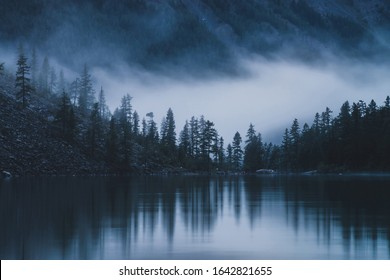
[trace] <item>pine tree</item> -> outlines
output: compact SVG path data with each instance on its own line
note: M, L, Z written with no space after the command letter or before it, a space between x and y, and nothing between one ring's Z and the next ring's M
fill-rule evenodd
M214 127L214 123L208 120L205 120L203 116L202 116L199 123L200 123L200 143L199 148L200 146L200 168L204 170L210 170L212 166L211 165L211 160L210 156L212 152L214 144L214 140L215 142L217 138L217 133Z
M136 110L135 112L134 110L133 115L133 126L132 124L133 129L133 133L136 138L140 133L139 128L140 128L139 125L139 116Z
M149 117L149 119L147 123L147 137L148 141L151 145L155 147L158 143L159 141L159 137L158 132L157 125L153 118L154 118L154 116L153 112L151 112L145 115L148 117Z
M76 120L73 107L68 96L64 91L61 97L57 112L55 117L55 121L54 121L57 125L60 132L60 136L69 142L73 142L75 134L76 124Z
M107 161L111 164L116 164L118 161L118 136L117 125L116 120L114 116L112 116L110 122L109 130L108 132L106 144L106 157Z
M95 101L94 92L92 86L92 80L91 75L90 75L86 64L84 64L83 72L82 73L80 77L79 84L78 104L80 112L85 115L89 109L90 111Z
M213 143L214 139L215 141L216 131L214 127L214 123L208 120L204 120L204 118L201 118L200 125L200 148L201 156L208 161L210 160L210 154L212 150Z
M263 150L263 146L260 134L256 135L256 132L253 125L251 123L246 134L247 138L245 142L246 144L244 148L244 168L246 171L253 172L260 168L262 165Z
M49 91L50 72L50 65L49 60L47 56L45 56L42 65L39 78L39 90L42 96L46 97L49 95L50 89Z
M384 103L384 108L386 109L390 109L390 96L387 96Z
M292 125L289 132L290 136L290 143L289 158L290 166L293 170L297 170L298 166L298 155L300 140L300 129L298 120L295 118L293 121Z
M190 162L191 152L191 148L190 133L189 124L187 120L186 120L185 124L181 132L180 131L179 142L179 160L181 164L187 167L189 160Z
M162 148L164 153L171 161L175 159L176 151L176 136L175 127L176 129L175 123L174 116L172 111L170 107L167 112L167 114L162 123L161 128L161 140Z
M65 91L66 87L66 84L63 71L61 68L59 76L58 88L58 91L61 92Z
M224 145L224 141L223 137L220 137L219 141L218 158L218 162L219 168L220 168L224 169L225 165L225 154Z
M233 163L233 149L231 144L229 143L226 149L226 167L228 171L230 171L234 168Z
M121 146L122 161L125 167L129 167L132 163L133 138L132 131L132 106L131 102L132 98L129 94L122 97L121 103L121 107L119 112L120 116L119 122L120 124Z
M100 117L99 111L99 107L98 103L95 103L92 110L90 115L89 124L87 132L87 143L88 151L89 155L94 156L96 155L97 150L99 147L100 141L102 134L102 121Z
M142 137L146 139L147 135L147 123L144 117L142 120Z
M57 92L57 74L55 69L53 68L55 67L51 67L50 69L49 78L49 94L51 95L55 95Z
M242 139L239 133L240 132L236 132L234 136L232 145L233 155L233 168L237 171L239 171L241 168L241 164L242 160L243 152L241 148Z
M80 82L79 78L76 78L70 85L70 98L73 105L74 106L76 106L77 103L79 98L80 88Z
M29 76L30 72L30 68L27 63L27 58L24 54L23 47L20 47L19 52L19 54L17 64L17 69L15 81L16 95L17 100L22 103L22 107L24 108L27 106L28 100L30 97L32 89L30 84L30 80Z
M197 119L193 116L190 120L189 124L190 126L190 134L191 150L190 148L191 156L194 158L198 157L200 154L200 147L199 149L200 140L199 123Z
M286 128L284 133L281 147L282 157L282 165L283 169L289 170L291 166L291 140L289 130Z
M102 86L98 97L98 101L99 107L98 105L99 114L102 119L107 119L109 114L108 105L107 107L105 95L103 88Z

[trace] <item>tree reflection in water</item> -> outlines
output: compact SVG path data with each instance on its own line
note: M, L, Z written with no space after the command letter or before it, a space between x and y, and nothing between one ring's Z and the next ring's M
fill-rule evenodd
M389 258L390 222L390 206L387 201L390 193L388 186L390 177L355 176L156 176L141 176L137 177L80 177L18 178L0 182L0 259L131 259L250 258L273 259L278 258L291 259L295 258L366 259Z

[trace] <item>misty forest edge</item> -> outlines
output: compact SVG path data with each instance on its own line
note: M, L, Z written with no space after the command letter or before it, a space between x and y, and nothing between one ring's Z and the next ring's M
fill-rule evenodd
M152 111L141 119L131 102L132 98L129 94L123 96L120 107L111 114L105 102L105 94L102 87L96 97L91 76L86 65L79 77L70 83L66 81L62 72L58 74L46 56L39 70L37 56L34 49L29 59L20 45L17 63L17 70L14 75L6 68L4 63L0 63L0 137L2 144L0 148L0 169L4 176L12 175L69 174L121 174L144 173L175 173L198 172L210 173L270 171L287 172L317 172L321 173L369 171L390 171L390 97L386 98L383 106L378 106L373 99L368 105L361 100L351 105L346 100L336 117L328 107L321 114L316 113L311 126L306 123L301 127L297 119L293 120L291 127L284 131L282 144L263 143L261 136L250 123L245 139L237 132L230 143L225 147L223 138L219 136L213 122L201 116L188 119L177 138L174 115L170 107L158 130Z

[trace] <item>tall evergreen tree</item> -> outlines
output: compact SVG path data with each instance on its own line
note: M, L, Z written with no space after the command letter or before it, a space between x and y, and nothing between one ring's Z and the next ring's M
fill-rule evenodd
M24 54L24 53L22 45L19 49L19 53L17 63L17 68L15 81L16 95L17 100L22 103L22 107L24 108L27 106L28 100L31 94L32 89L29 76L30 74L30 68L27 62L27 58Z
M118 135L117 124L116 120L114 116L112 116L110 122L109 129L107 137L106 146L106 159L110 164L114 164L118 163Z
M80 80L81 79L77 78L70 84L70 98L73 105L74 107L78 103L80 90Z
M137 137L140 133L139 129L140 129L139 121L140 122L139 116L136 110L135 112L134 110L133 115L133 123L132 128L133 126L133 132L134 136L136 136Z
M142 120L142 137L146 139L148 132L147 132L148 130L147 123L144 117Z
M199 126L199 122L194 116L192 117L191 118L189 123L190 127L190 137L191 147L190 151L193 158L198 157L200 154L200 146L199 148L200 142L200 135Z
M83 71L80 77L79 87L78 102L79 109L82 114L86 114L88 110L92 109L91 108L94 103L95 96L94 98L94 91L92 85L92 79L87 66L85 63L84 66Z
M129 94L122 97L120 112L119 110L120 116L119 122L120 124L121 147L122 162L127 169L132 163L133 138L132 131L132 106L131 102L132 98Z
M159 142L159 136L156 122L154 120L154 116L153 112L151 112L145 115L148 117L149 117L149 119L147 123L147 136L148 142L154 146L155 148Z
M57 93L58 87L57 75L56 71L54 67L52 67L50 68L49 79L49 94L51 95L55 95Z
M174 117L172 110L169 108L166 115L165 120L162 124L161 129L161 142L163 151L167 157L171 160L175 160L176 150L176 134L175 129L176 129Z
M102 119L108 119L109 111L108 107L106 103L105 93L104 92L103 87L101 87L101 89L99 93L98 100L98 106L99 114Z
M225 165L225 156L224 141L223 137L220 137L219 140L218 158L218 162L219 168L220 168L224 169Z
M260 134L256 135L256 132L252 123L250 125L247 132L244 150L244 170L246 171L253 172L262 167L263 161L262 156L263 158L263 146Z
M226 152L226 168L229 172L230 171L234 169L233 160L233 149L231 144L230 143L227 145Z
M188 121L186 120L185 124L179 136L179 151L178 155L180 163L186 167L188 167L189 162L191 157L191 151L190 153L191 147L190 134L190 130Z
M87 146L89 155L93 156L97 156L97 152L100 146L100 144L102 137L102 120L99 113L99 107L98 103L95 103L90 114L90 118L87 133Z
M299 166L298 159L299 146L300 138L300 129L298 120L295 118L293 121L291 128L289 132L290 136L290 145L289 158L290 166L293 170L297 170Z
M49 87L50 79L50 65L49 60L47 56L45 56L45 57L42 64L40 73L39 78L39 88L40 94L46 97L48 96L50 91Z
M55 122L60 132L60 136L62 137L69 142L73 142L74 140L76 125L76 120L74 110L72 105L68 96L64 91L62 94L58 108L55 118Z
M211 163L211 159L210 157L214 147L214 146L218 144L214 142L217 141L218 137L217 132L214 127L214 123L208 120L204 120L203 116L200 121L200 156L199 160L200 160L199 164L200 164L199 168L205 170L210 170L212 166Z
M66 87L66 84L63 70L61 69L60 71L58 85L58 92L62 92L65 91Z
M290 169L291 165L291 140L289 130L286 128L284 133L283 136L281 148L282 156L282 161L281 159L283 169L288 170Z
M233 166L234 170L239 171L241 168L242 159L243 155L243 152L241 148L242 139L239 132L236 132L234 136L232 144L233 160Z

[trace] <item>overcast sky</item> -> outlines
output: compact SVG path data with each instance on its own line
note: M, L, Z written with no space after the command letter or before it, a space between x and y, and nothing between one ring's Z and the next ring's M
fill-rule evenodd
M290 126L294 118L298 118L301 126L306 122L311 124L316 112L322 112L327 106L337 115L340 107L344 101L356 102L361 99L368 102L372 99L376 100L378 105L382 105L386 95L390 94L389 68L375 64L354 62L343 62L331 59L326 63L314 66L296 62L279 61L269 62L260 59L242 62L244 66L250 74L243 77L222 77L205 80L193 80L189 78L174 79L147 73L133 71L125 67L121 67L115 75L107 72L102 69L93 69L93 74L96 80L103 86L108 97L108 102L111 110L119 105L121 96L128 93L133 97L133 106L143 118L147 112L154 112L155 121L159 124L170 106L174 113L178 132L182 129L184 122L194 116L204 115L206 119L213 121L218 131L224 138L226 143L231 142L235 132L239 131L243 137L250 123L254 124L257 131L262 133L263 140L278 143L285 128Z

